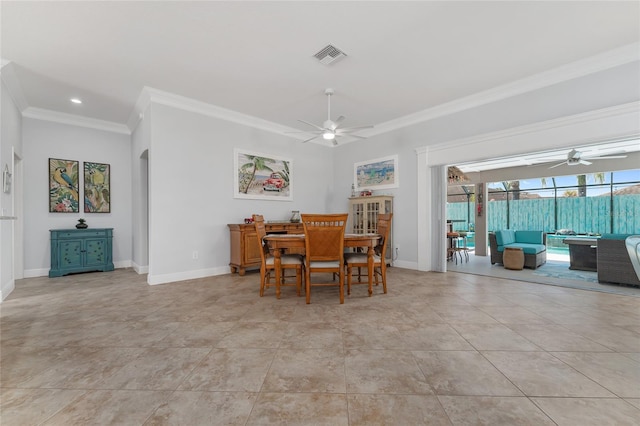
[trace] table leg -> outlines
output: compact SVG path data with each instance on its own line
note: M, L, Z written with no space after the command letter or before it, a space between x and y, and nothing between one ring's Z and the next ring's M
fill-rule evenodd
M368 288L369 296L372 296L373 290L372 291L373 277L374 253L374 248L371 246L369 246L367 251L368 271Z
M281 294L281 278L282 274L281 261L281 254L280 249L273 249L274 255L275 276L276 290L276 298L279 299Z

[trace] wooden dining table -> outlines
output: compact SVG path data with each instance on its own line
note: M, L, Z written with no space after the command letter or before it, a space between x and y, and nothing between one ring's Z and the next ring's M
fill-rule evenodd
M263 238L273 252L276 280L276 297L280 299L281 273L281 255L283 250L288 249L292 249L297 253L303 253L305 249L305 234L268 234ZM374 233L361 234L345 233L344 238L344 248L367 248L368 271L368 287L369 297L373 292L373 278L374 250L382 236Z

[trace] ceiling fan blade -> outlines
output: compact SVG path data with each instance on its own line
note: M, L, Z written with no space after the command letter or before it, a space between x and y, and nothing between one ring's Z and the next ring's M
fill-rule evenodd
M612 159L627 158L627 156L625 155L613 155L609 156L601 156L587 157L585 158L589 160L604 159Z
M315 136L306 140L305 140L301 143L306 143L315 139L321 136L322 135L318 135L316 136Z
M298 121L313 127L317 129L318 130L322 131L326 130L324 128L309 122L302 120L296 120Z
M302 133L309 134L321 134L321 132L316 130L311 130L307 131L286 131L283 133L288 134L294 134L298 133L298 134Z
M339 116L334 122L334 123L336 130L339 126L346 118L345 116Z
M549 167L549 169L555 168L565 164L568 162L564 161L562 162L557 164Z
M585 165L590 165L593 163L588 161L581 159L577 162L580 164Z
M368 125L366 126L351 127L347 128L340 129L338 130L342 133L348 133L365 129L373 128L375 126L371 125Z
M367 137L365 136L353 135L349 133L337 133L336 136L338 137L342 137L343 136L346 138L367 139Z

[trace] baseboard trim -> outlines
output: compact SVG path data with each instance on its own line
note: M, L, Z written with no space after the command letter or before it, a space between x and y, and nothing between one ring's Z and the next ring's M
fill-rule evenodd
M32 269L24 270L24 278L33 278L37 277L48 276L49 270L48 268L42 268L40 269Z
M149 266L147 265L142 266L137 264L138 263L132 262L132 267L136 273L140 274L148 274L149 270Z
M147 280L148 284L151 285L163 284L175 282L208 277L213 276L222 275L230 273L230 269L227 265L223 267L209 268L205 269L195 270L169 274L160 274L156 275L149 273Z
M132 267L132 261L128 260L124 261L112 262L114 263L114 267L115 269L130 268Z
M0 302L2 302L5 298L9 296L9 295L15 288L15 280L12 279L0 287Z
M393 260L393 267L404 268L402 269L418 270L418 263L416 262L403 261L399 260L395 260L394 262Z

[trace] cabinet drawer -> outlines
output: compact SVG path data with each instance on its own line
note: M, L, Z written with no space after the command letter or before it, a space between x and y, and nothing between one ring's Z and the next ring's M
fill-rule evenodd
M55 232L55 236L60 239L65 238L71 238L75 239L79 238L96 237L103 237L107 234L105 230L83 230L75 231L71 230L69 231L59 231Z

